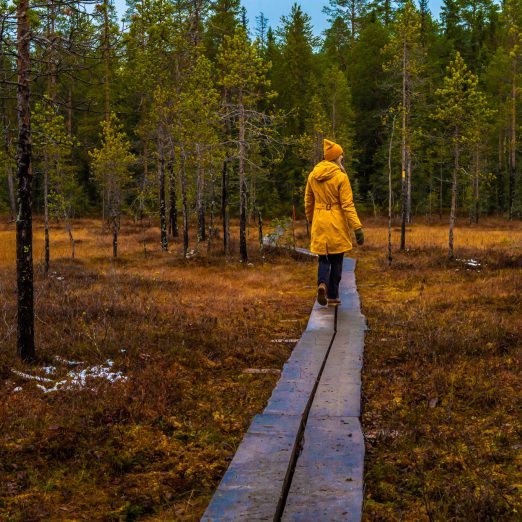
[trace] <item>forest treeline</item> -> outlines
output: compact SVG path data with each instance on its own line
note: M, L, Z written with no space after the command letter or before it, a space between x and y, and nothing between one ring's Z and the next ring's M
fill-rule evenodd
M307 173L322 156L323 137L342 143L358 207L402 216L402 249L406 243L406 225L414 215L450 214L450 257L452 253L452 229L459 210L476 222L483 213L500 213L512 219L522 216L522 184L517 163L522 15L522 0L444 0L439 22L430 13L427 0L410 1L331 0L325 8L331 25L320 38L314 36L310 18L297 3L275 26L260 12L253 32L239 0L128 0L124 17L119 21L112 1L22 0L0 3L1 68L0 211L10 212L17 223L17 260L20 303L32 303L32 209L45 216L45 271L50 260L49 221L56 218L66 225L74 257L73 216L101 215L113 233L113 254L117 255L120 220L125 213L139 220L151 216L160 224L162 249L167 250L172 237L181 237L185 255L189 247L189 223L196 223L198 243L212 237L219 223L225 253L230 251L229 216L240 217L240 259L247 260L246 228L249 221L302 213L302 194ZM32 305L19 306L19 329L32 318Z
M474 221L482 213L499 213L519 217L522 211L522 183L517 174L519 63L522 1L508 0L499 5L491 0L446 0L439 21L433 19L426 0L419 3L332 0L326 9L331 23L322 38L314 37L310 17L297 5L273 27L261 12L252 35L247 31L248 21L239 0L164 0L130 1L120 27L113 4L50 0L29 5L33 193L36 209L66 220L74 215L101 213L114 223L121 213L161 216L163 246L167 245L169 231L176 235L178 218L198 219L200 237L207 235L210 213L223 214L223 206L244 217L289 215L293 205L301 212L304 176L321 156L323 136L339 141L348 153L348 165L358 202L377 212L388 204L388 171L391 158L394 210L404 207L408 215L442 213L451 207L451 183L457 160L457 207L468 211ZM13 4L2 4L2 128L0 208L15 215L17 119L16 102L16 27ZM405 205L401 205L402 172L406 181ZM393 125L397 130L388 159Z

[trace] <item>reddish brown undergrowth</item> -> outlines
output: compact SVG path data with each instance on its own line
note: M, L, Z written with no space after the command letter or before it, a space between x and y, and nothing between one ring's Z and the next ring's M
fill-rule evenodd
M288 357L292 344L271 341L300 337L313 302L313 265L273 254L261 260L255 240L250 245L252 265L245 266L222 255L217 239L209 255L205 244L193 258L185 261L179 253L179 242L172 245L172 254L158 251L159 231L152 228L144 231L131 223L123 227L118 260L110 259L110 236L101 234L99 221L76 222L77 260L70 260L66 235L56 226L51 232L51 273L45 278L40 267L41 229L36 230L36 326L39 363L31 367L16 360L14 244L14 230L6 226L0 233L4 246L0 269L0 519L12 521L61 520L198 520L254 414L261 412L278 376L242 374L244 368L280 368ZM114 361L110 370L126 377L116 382L88 381L85 387L44 393L36 383L14 374L12 369L61 380L72 369L55 360L54 356L85 363L79 368L108 365L107 360ZM43 374L43 366L56 366L55 375ZM143 238L148 241L146 258L143 252Z
M358 281L364 310L370 325L365 348L363 423L367 444L365 521L522 521L522 315L522 224L490 220L479 226L462 226L458 228L456 260L446 259L447 226L414 224L408 236L410 251L396 254L391 268L385 261L385 223L370 223L367 248L358 265Z

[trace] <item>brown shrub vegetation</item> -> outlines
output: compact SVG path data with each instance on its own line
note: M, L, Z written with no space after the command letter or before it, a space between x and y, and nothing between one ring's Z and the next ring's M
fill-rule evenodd
M313 265L272 253L262 260L254 241L251 245L252 266L245 266L222 255L218 243L208 256L204 244L199 255L185 261L179 254L179 244L172 245L172 254L159 251L159 230L147 229L147 258L143 252L143 232L132 224L124 225L118 260L111 260L110 236L101 234L99 222L85 221L76 224L76 236L81 238L75 262L70 259L65 234L56 226L51 232L51 273L46 279L36 265L37 348L40 361L36 367L25 366L15 358L14 231L6 226L0 233L4 246L0 261L0 379L0 519L13 521L54 520L197 520L255 413L261 412L278 375L244 375L243 368L280 368L289 355L292 344L270 342L276 338L299 338L313 303ZM53 359L55 355L91 366L113 361L112 371L121 371L127 379L116 382L89 382L85 388L43 393L36 383L11 373L11 368L43 376L42 367L52 365L58 368L53 380L63 379L71 369ZM36 229L35 251L37 264L41 254L41 228Z

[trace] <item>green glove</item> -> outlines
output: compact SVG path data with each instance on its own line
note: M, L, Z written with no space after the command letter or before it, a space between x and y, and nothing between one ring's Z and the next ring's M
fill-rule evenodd
M354 231L356 239L357 244L359 245L363 245L364 243L364 234L362 228L361 228Z

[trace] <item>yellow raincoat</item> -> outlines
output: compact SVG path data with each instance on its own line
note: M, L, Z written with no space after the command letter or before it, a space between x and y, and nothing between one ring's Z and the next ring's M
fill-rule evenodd
M315 166L314 170L309 174L305 192L305 208L307 219L312 222L310 250L314 253L321 255L346 252L352 249L349 230L356 230L362 228L353 201L353 194L347 174L334 162L324 160Z

